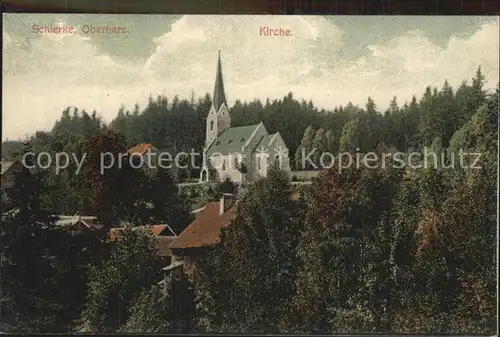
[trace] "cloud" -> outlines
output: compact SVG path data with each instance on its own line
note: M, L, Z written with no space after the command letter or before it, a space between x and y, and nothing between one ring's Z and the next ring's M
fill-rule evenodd
M368 46L372 56L366 66L367 68L378 69L385 75L387 83L400 88L405 85L416 83L440 85L447 79L452 84L457 86L464 79L473 75L479 65L488 76L488 85L494 87L498 81L499 42L498 31L498 23L483 24L471 37L465 39L452 36L446 46L442 48L433 43L420 31L412 31L400 37L389 41L382 45Z
M321 17L274 17L271 21L268 16L228 16L224 17L206 16L185 16L172 26L172 31L156 39L157 47L146 63L146 68L160 79L171 78L179 73L184 76L192 76L192 78L202 78L212 82L217 50L221 50L227 81L237 84L262 81L263 75L270 72L280 76L284 80L293 80L298 76L295 67L303 67L314 60L314 67L323 67L334 60L325 52L332 52L339 48L341 33L336 27ZM264 36L260 35L260 27L280 28L291 31L292 36L288 37ZM318 31L322 32L320 42ZM324 48L324 44L328 44L328 48Z
M456 88L462 80L472 77L480 64L487 78L489 87L495 87L499 79L499 51L498 21L482 24L469 38L451 37L445 46L436 45L421 31L413 30L378 44L365 44L365 54L351 60L345 57L344 51L352 47L346 42L345 33L331 20L316 16L183 16L164 34L150 38L156 46L146 59L130 61L114 57L99 50L91 38L79 34L55 37L51 34L22 36L3 31L3 137L16 138L35 131L49 129L67 105L91 110L96 109L108 122L112 120L121 104L131 107L137 102L144 106L149 95L166 94L169 98L176 94L189 98L193 89L198 97L213 90L217 50L221 50L226 93L230 105L237 99L245 100L281 98L291 90L297 98L312 99L316 105L329 109L350 102L364 106L368 96L372 96L380 109L385 109L393 96L397 95L399 103L410 99L413 94L421 94L427 85L441 86L446 78ZM289 29L292 35L288 37L260 36L261 27ZM64 25L63 21L55 21L59 25Z

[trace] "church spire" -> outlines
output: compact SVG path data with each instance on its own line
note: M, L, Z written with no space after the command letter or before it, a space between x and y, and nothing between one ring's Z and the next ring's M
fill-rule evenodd
M213 104L216 111L217 111L217 113L224 102L227 106L226 99L224 89L222 73L221 62L220 54L220 50L219 49L218 56L218 60L216 76L214 89L213 100Z

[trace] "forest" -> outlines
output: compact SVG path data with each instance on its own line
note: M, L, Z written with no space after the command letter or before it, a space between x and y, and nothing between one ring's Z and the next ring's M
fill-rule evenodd
M480 169L434 167L425 169L357 168L322 170L312 184L300 188L300 198L293 198L297 188L285 173L273 170L268 176L246 187L238 200L236 220L221 233L220 243L206 248L198 261L194 279L172 282L165 293L157 285L162 277L160 260L150 235L130 228L137 225L167 223L179 233L191 222L192 197L175 184L198 177L196 169L159 169L152 177L129 167L99 173L100 152L122 153L139 142L151 143L164 152L201 150L205 132L204 119L212 103L209 95L188 100L160 96L131 111L122 106L110 124L104 123L98 113L68 107L50 131L39 131L28 139L2 142L2 155L13 160L28 152L64 152L88 155L83 172L75 176L71 167L57 175L51 170L20 171L13 188L2 191L1 272L0 330L6 332L130 332L337 333L376 332L393 333L496 333L496 278L498 134L499 87L487 91L480 67L472 79L453 89L445 80L441 88L426 87L409 102L399 102L395 96L386 111L380 111L371 97L363 108L350 103L330 110L319 109L311 102L299 101L290 93L281 99L235 103L230 109L233 126L263 122L270 133L279 131L297 163L300 151L314 148L333 153L358 150L363 153L391 151L418 152L427 147L448 159L460 151L481 153ZM128 224L120 241L108 242L104 232L74 235L54 226L54 214L76 214L95 215L105 229ZM226 181L206 193L205 201L216 200L218 193L229 188Z

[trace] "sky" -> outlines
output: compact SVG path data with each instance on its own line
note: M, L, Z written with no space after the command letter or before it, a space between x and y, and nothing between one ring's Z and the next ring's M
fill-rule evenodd
M297 99L311 100L320 108L330 109L350 102L363 106L371 95L380 111L384 111L395 95L401 105L415 95L421 95L427 85L441 87L446 79L456 89L464 79L470 80L480 65L486 77L486 87L494 89L499 81L499 17L365 16L281 16L147 15L49 14L3 14L2 123L2 140L23 138L37 131L49 131L66 107L73 106L90 111L96 110L106 123L111 121L122 104L132 110L135 102L144 107L149 96L165 95L170 99L177 95L182 98L199 97L213 91L218 49L221 53L225 89L229 107L238 99L242 101L280 99L291 91ZM33 32L33 25L75 26L76 34L42 34ZM85 26L102 27L125 27L126 34L95 34L83 32ZM291 37L260 36L260 27L290 29Z

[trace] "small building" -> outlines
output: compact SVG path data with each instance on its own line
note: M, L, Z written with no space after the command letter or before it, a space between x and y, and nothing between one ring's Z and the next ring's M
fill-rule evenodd
M185 276L192 280L193 273L196 269L196 259L206 252L205 248L216 244L220 242L221 229L227 227L236 219L237 213L236 195L224 193L221 197L219 202L212 202L201 208L199 214L196 219L187 226L182 233L177 236L170 246L172 253L172 261L170 265L164 268L164 279L161 283L164 285L169 283L172 280L178 280ZM298 189L294 189L289 197L295 202L300 202L303 198L303 194Z
M129 157L129 161L132 167L137 169L142 168L148 174L153 174L158 167L158 149L153 146L155 145L148 143L140 143L129 149L128 149L127 153Z
M186 227L182 233L174 240L170 246L172 253L172 261L170 265L164 268L165 274L165 280L172 279L178 279L185 275L191 277L195 268L195 261L198 254L203 253L205 247L213 245L219 242L221 229L227 226L235 219L236 213L235 196L231 194L223 194L219 202L212 202L207 204L192 223Z
M62 228L66 228L70 233L74 235L83 233L89 231L95 231L102 230L103 226L95 223L97 218L94 216L87 216L75 215L71 216L65 215L55 215L54 218L56 219L55 224L58 227Z
M168 225L164 224L159 225L141 226L133 227L136 229L149 231L155 238L156 242L156 247L161 258L165 265L170 265L172 261L172 251L170 247L171 243L175 240L177 236L175 232ZM111 242L117 239L117 238L124 229L125 228L112 228L109 233L109 238Z
M23 166L19 160L12 161L8 161L4 158L2 158L1 165L1 189L8 189L14 186L16 174L22 170Z

